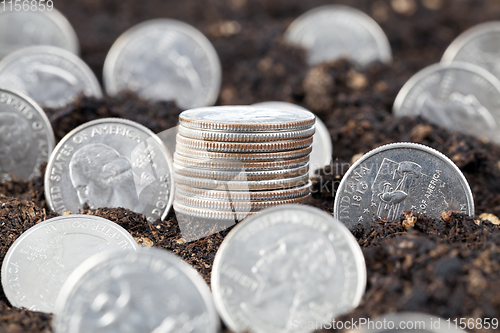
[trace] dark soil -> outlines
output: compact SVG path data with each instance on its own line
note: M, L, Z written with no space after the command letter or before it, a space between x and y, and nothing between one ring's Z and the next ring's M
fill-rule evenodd
M337 1L315 0L192 0L174 1L152 0L59 0L54 4L72 23L80 39L82 56L100 79L105 56L114 40L130 26L151 18L168 17L186 21L204 32L217 49L223 68L223 82L218 104L249 104L269 100L282 100L300 104L316 113L329 127L334 149L334 165L319 172L315 180L313 199L310 204L332 213L335 189L354 157L382 144L401 141L417 142L433 147L451 158L465 174L473 191L477 214L485 213L500 214L500 147L462 134L449 132L419 119L397 119L391 116L392 104L400 88L412 74L426 66L439 61L445 49L458 34L475 24L500 18L500 3L487 0L372 0ZM348 318L371 317L391 311L420 311L447 318L468 317L500 318L500 279L499 226L451 213L438 220L421 216L403 215L400 221L376 221L368 228L358 228L355 232L365 256L368 273L367 291L362 303ZM393 49L394 61L391 65L375 64L364 70L357 69L345 60L308 68L305 64L303 51L285 46L281 37L292 20L310 8L332 2L352 5L368 13L380 23L388 36ZM120 117L134 120L157 132L176 126L180 110L172 103L152 103L140 100L130 93L114 98L95 99L82 98L59 110L47 110L58 140L75 127L89 120L106 117ZM192 243L182 242L175 216L172 212L164 222L151 226L139 215L123 209L103 209L82 212L107 218L125 227L141 245L161 247L176 253L193 265L208 283L214 256L227 231L222 232ZM56 215L47 211L43 191L43 178L28 182L16 181L0 185L0 223L2 230L0 262L14 240L32 225ZM12 308L1 291L0 296L0 332L51 332L49 315Z

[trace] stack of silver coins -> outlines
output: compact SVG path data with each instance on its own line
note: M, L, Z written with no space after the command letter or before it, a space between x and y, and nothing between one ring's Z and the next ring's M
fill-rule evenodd
M179 130L176 140L176 151L174 155L174 169L176 188L174 207L177 214L187 215L194 218L238 221L267 207L295 203L307 203L311 196L311 184L308 178L309 160L315 128L315 115L305 110L286 110L272 109L250 106L222 106L193 109L181 112Z

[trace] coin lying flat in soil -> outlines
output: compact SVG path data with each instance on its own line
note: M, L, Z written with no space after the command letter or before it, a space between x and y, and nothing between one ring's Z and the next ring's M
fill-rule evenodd
M262 211L240 223L225 238L216 255L211 278L215 304L222 318L229 328L236 332L309 332L315 329L301 327L309 321L327 323L337 316L345 313L358 305L366 287L366 268L361 250L355 239L346 227L330 215L316 208L297 205L284 205Z
M340 5L325 5L311 10L298 17L290 26L286 32L285 37L286 41L292 45L300 46L306 49L308 53L308 65L315 65L345 57L350 59L362 66L366 66L375 61L390 62L392 58L390 44L384 32L372 18L361 11L351 7Z
M86 261L71 274L62 289L56 304L56 315L54 319L54 332L59 333L94 332L171 332L216 333L220 331L220 322L215 309L208 286L194 269L180 258L166 251L157 249L139 250L125 254L116 252L99 254Z
M0 181L10 181L12 176L24 180L28 180L40 176L40 166L47 161L54 147L54 134L50 123L42 109L32 100L21 93L8 88L4 88L0 87Z
M369 225L375 217L387 220L397 220L404 210L422 214L439 219L442 213L448 211L456 211L474 217L474 206L473 197L468 182L460 170L448 157L429 147L412 143L395 143L382 146L369 152L364 155L350 167L340 183L335 199L334 210L335 217L351 229L355 228L358 224Z
M2 264L2 285L5 293L12 305L18 307L24 307L33 311L38 311L50 313L55 311L55 302L62 285L74 269L82 262L96 253L111 250L120 250L121 255L126 251L135 251L138 247L136 242L127 231L115 223L99 217L82 215L68 215L50 219L33 226L19 237L9 249Z
M123 207L145 215L150 222L165 218L171 208L174 192L172 163L168 151L158 137L146 127L132 121L113 118L106 118L85 123L66 135L55 148L48 163L45 175L45 194L49 208L61 214L67 211L79 212L86 203L92 208L107 207Z
M144 22L126 31L112 46L105 60L103 75L106 91L110 95L115 95L121 91L128 90L136 92L143 98L158 101L166 101L175 100L179 107L185 109L213 105L218 98L222 75L220 61L214 48L207 38L199 31L193 27L183 22L170 19L157 19Z
M489 72L475 65L464 63L455 62L448 65L436 64L426 68L416 74L403 86L394 103L393 112L398 117L410 116L414 117L419 116L435 124L446 128L477 136L485 137L494 142L500 143L500 81Z
M38 10L34 11L0 10L0 30L3 34L0 38L0 59L13 52L25 47L40 45L45 45L59 47L75 54L79 54L79 43L75 32L70 24L67 20L60 12L53 8L49 10L42 10L42 1Z

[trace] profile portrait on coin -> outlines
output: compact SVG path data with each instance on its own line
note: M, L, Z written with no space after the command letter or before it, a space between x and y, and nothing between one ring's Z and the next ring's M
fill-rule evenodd
M31 145L31 131L28 122L20 116L14 113L0 113L0 180L5 176L1 176L12 171L14 167L24 159Z
M77 192L78 199L83 206L86 202L93 209L101 207L121 207L136 211L142 211L144 205L140 201L136 189L132 167L130 160L108 145L98 143L87 145L81 148L73 155L69 164L70 178L73 186Z
M291 328L294 322L310 319L310 303L316 301L321 302L335 272L336 258L335 251L330 242L324 235L318 232L306 232L302 230L284 236L269 248L259 251L260 258L251 269L254 277L259 283L259 288L251 300L240 304L243 312L250 318L258 322L264 321L274 326ZM275 312L278 308L282 314L277 316Z
M177 46L177 39L174 33L166 33L159 42L155 42L156 50L147 49L139 50L136 56L137 61L127 69L131 77L129 81L143 94L150 98L161 100L176 100L178 105L190 105L193 99L201 93L202 85L201 79L195 68L191 59L180 51Z

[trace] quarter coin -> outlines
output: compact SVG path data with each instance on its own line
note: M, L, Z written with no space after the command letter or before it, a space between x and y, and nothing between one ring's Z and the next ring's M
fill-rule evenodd
M500 60L500 22L495 21L480 24L471 28L457 37L447 49L442 58L442 63L447 64L456 61L469 63L477 65L485 69L500 79L500 67L498 64Z
M40 166L47 161L54 147L54 134L50 123L42 109L32 100L23 94L15 91L9 88L4 88L0 87L0 181L11 181L11 175L24 180L28 180L40 176Z
M192 267L177 256L166 251L152 248L147 250L143 249L125 254L116 252L99 254L91 258L78 267L65 283L57 300L54 321L54 329L56 333L99 332L174 332L215 333L220 331L219 319L208 287L204 281Z
M217 100L220 88L222 75L220 61L214 48L207 38L199 31L186 23L170 19L157 19L141 23L125 32L112 46L105 60L103 75L106 91L110 95L117 95L120 91L129 90L134 91L144 98L154 100L175 100L178 106L185 109L204 106L213 105Z
M213 266L211 281L215 304L224 322L234 332L270 333L277 332L311 332L315 330L306 324L312 321L327 323L336 317L349 311L358 305L366 288L366 269L363 255L357 242L348 229L329 214L316 208L298 205L284 205L263 210L239 223L224 240L216 255Z
M302 47L308 51L308 63L312 66L322 62L332 61L342 57L347 57L363 67L375 61L388 62L392 61L392 53L388 39L378 24L370 17L364 13L351 7L339 5L327 5L312 9L299 17L291 24L285 34L286 41L291 44Z
M22 11L0 10L0 30L2 34L0 38L0 59L13 52L26 47L38 45L47 45L61 48L75 54L79 54L79 45L76 33L68 21L60 12L53 8L52 10ZM3 3L8 7L9 4Z
M394 103L393 112L397 117L410 116L419 116L439 126L477 136L486 137L496 143L500 143L500 81L490 73L479 67L471 64L455 62L448 65L436 64L426 68L415 75L403 86Z
M61 107L71 102L80 94L101 98L102 94L98 81L89 67L79 58L71 52L52 46L34 46L22 49L8 55L0 61L0 84L19 90L32 98L39 104L44 107L56 108Z
M351 229L360 224L367 226L372 222L374 217L378 217L384 220L397 220L405 210L426 215L433 218L440 218L442 212L449 211L456 211L474 217L474 204L472 194L466 178L454 163L444 155L429 147L413 143L395 143L382 146L367 153L352 165L342 179L335 197L334 210L334 216Z
M94 209L101 207L123 207L142 214L152 223L159 219L164 219L169 211L174 197L173 169L168 151L158 137L146 127L131 121L113 118L106 118L85 123L69 133L59 142L51 156L45 173L45 197L50 208L60 214L66 211L79 212L85 203Z
M26 308L32 311L39 311L49 313L54 312L56 299L63 284L74 269L86 259L97 253L112 250L120 250L120 256L126 251L134 251L138 249L138 245L129 233L117 224L99 217L86 215L67 215L54 218L40 223L32 227L20 236L9 249L2 264L2 283L3 289L9 301L13 306Z

